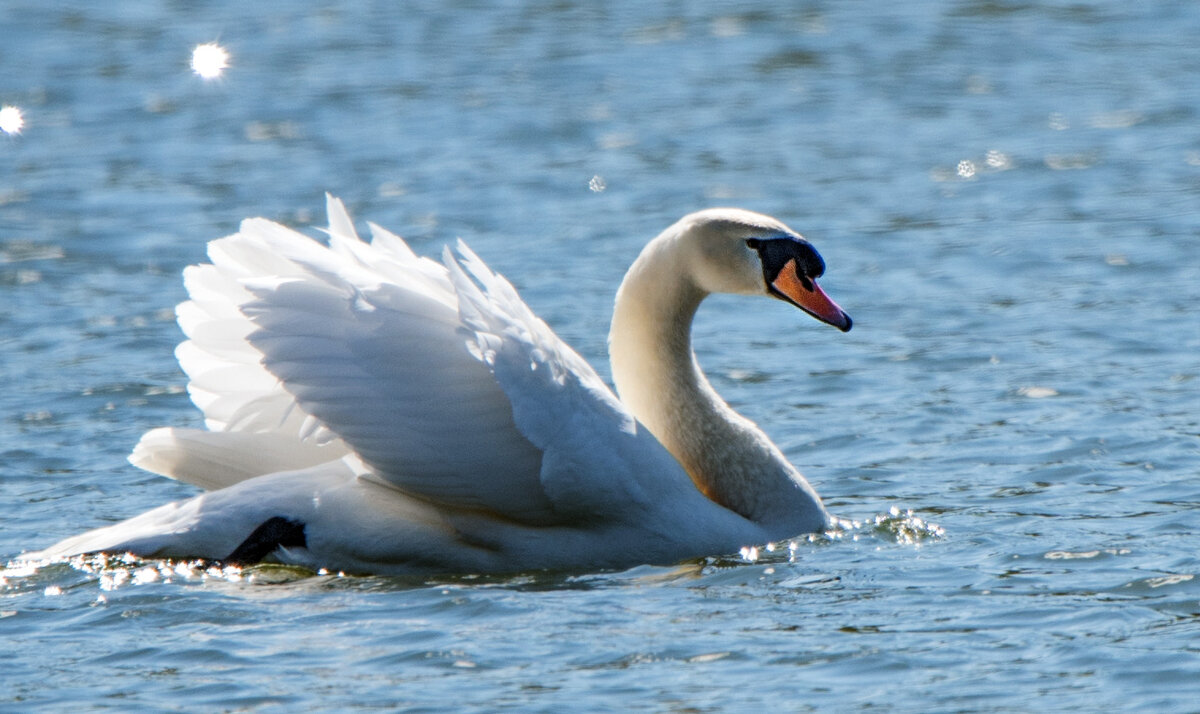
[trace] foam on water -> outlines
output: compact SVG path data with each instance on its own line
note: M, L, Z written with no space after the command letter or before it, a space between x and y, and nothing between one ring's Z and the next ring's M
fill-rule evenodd
M201 559L187 560L144 558L131 554L100 553L45 560L11 560L0 572L0 592L12 594L33 592L40 588L47 597L61 596L67 590L75 591L94 583L102 593L129 587L156 584L202 584L211 582L242 583L248 585L278 585L308 578L351 577L344 573L267 563L245 566L212 563ZM917 516L911 511L892 507L888 512L863 521L836 519L828 530L779 543L769 543L743 547L736 556L713 556L702 560L709 565L752 563L797 562L798 551L807 546L873 539L882 544L914 546L946 536L944 529ZM509 586L521 585L524 578L572 578L569 573L503 574L483 576L467 573L446 575L458 581L500 583ZM400 583L424 581L425 577L392 578ZM363 576L375 581L390 580L374 576Z

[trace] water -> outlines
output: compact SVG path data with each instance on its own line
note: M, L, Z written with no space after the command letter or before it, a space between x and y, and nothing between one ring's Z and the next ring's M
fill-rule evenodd
M426 253L459 236L516 284L533 307L603 372L611 292L642 243L687 210L731 203L777 215L812 238L830 265L824 286L856 319L844 336L779 305L728 298L705 305L696 329L697 352L715 384L734 405L763 425L848 525L835 533L702 561L619 572L418 579L321 576L275 568L209 573L186 564L85 562L6 572L0 582L0 710L425 709L793 711L871 707L907 710L1196 709L1200 694L1200 358L1200 51L1200 6L1193 3L1045 2L1021 3L711 3L567 3L245 4L10 2L0 8L0 103L23 109L24 133L0 137L0 558L190 495L190 487L133 470L123 459L140 434L153 426L199 424L170 351L179 339L170 308L184 296L178 272L245 215L319 226L323 190L342 196L355 215L395 229ZM229 49L232 66L212 82L189 72L190 49L213 40Z

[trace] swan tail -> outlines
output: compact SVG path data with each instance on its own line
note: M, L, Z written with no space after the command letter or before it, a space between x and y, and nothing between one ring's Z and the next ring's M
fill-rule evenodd
M350 468L339 460L306 469L241 480L229 487L206 492L188 499L168 503L131 518L68 538L42 551L21 556L25 560L49 560L93 553L128 553L147 558L195 558L225 562L232 561L235 554L257 553L260 560L272 555L276 560L284 560L288 553L300 558L307 552L299 536L322 515L317 511L323 495L335 493L358 482ZM324 517L335 522L351 522L344 508ZM273 533L278 537L278 550L263 541ZM287 529L278 528L283 523L291 524ZM170 437L164 433L154 439Z
M241 481L229 487L170 503L125 520L74 536L38 552L21 554L19 561L42 562L95 553L130 553L143 558L200 559L218 563L245 565L265 561L351 572L401 573L429 571L448 561L466 570L494 569L494 551L462 540L461 535L438 508L378 482L357 477L351 467L341 460L298 471L277 473Z
M323 445L299 441L292 436L273 432L253 433L232 431L228 432L212 432L194 429L161 428L145 433L127 460L139 468L209 490L216 490L265 474L302 469L338 459L347 453L341 442Z
M46 561L96 553L131 553L145 557L158 555L173 545L186 552L186 557L220 559L225 553L220 552L224 545L201 544L187 537L187 522L194 520L199 498L189 500L172 502L124 521L95 529L65 539L41 551L24 554L19 559L27 561ZM227 553L236 547L234 542Z

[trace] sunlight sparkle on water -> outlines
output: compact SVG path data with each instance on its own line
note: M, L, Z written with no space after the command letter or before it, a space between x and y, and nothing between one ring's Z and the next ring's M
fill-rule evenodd
M220 76L228 66L229 54L224 48L215 43L204 43L195 47L192 54L191 65L192 70L199 76L205 79L214 79Z
M9 135L19 134L24 126L24 118L22 112L17 106L5 105L0 110L0 130Z

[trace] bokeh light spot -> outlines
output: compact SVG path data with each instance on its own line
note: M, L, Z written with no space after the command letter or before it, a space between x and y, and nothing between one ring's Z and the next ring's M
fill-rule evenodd
M16 106L7 105L0 108L0 131L6 134L11 135L19 134L25 125L24 118L22 111Z
M191 68L199 76L205 79L214 79L220 76L229 65L229 53L222 47L215 43L205 43L196 46L192 53Z

